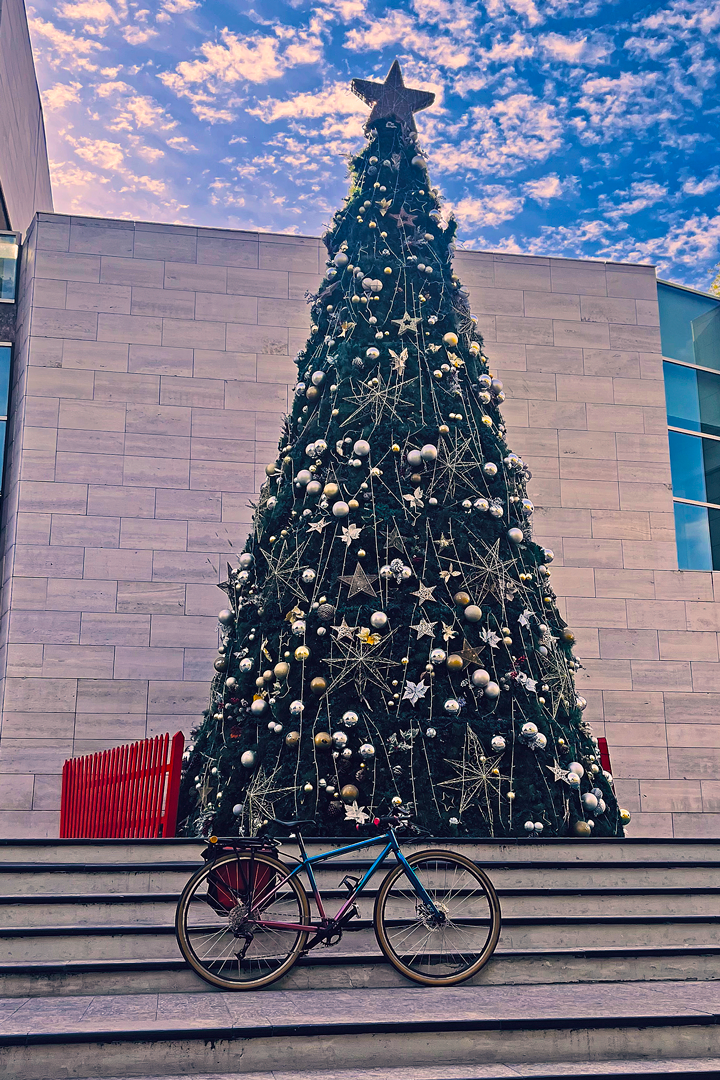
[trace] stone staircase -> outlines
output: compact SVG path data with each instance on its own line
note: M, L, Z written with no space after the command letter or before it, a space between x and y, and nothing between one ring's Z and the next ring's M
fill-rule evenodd
M360 926L335 948L315 950L272 988L256 993L219 994L187 968L179 953L172 924L178 893L201 859L198 841L0 841L0 1075L25 1080L55 1080L60 1077L134 1077L242 1074L248 1080L276 1080L291 1072L296 1079L336 1080L346 1068L358 1080L380 1067L382 1080L404 1080L404 1067L412 1060L412 1077L445 1080L492 1076L543 1075L580 1074L588 1061L588 1075L671 1075L671 1059L693 1059L690 1071L711 1073L712 1060L720 1058L720 993L713 984L720 974L720 841L615 840L586 842L543 839L514 842L457 842L449 844L485 866L499 893L504 927L495 957L473 982L457 988L433 989L412 986L380 955L370 923L374 889L360 898ZM369 865L369 850L321 866L317 879L332 911L346 894L338 886L346 872ZM280 851L295 851L291 840Z

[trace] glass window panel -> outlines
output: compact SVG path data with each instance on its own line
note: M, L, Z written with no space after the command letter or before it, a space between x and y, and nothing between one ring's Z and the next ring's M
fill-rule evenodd
M679 569L688 570L713 570L713 554L711 542L707 508L680 503L674 503L676 537Z
M713 439L701 439L702 444L704 464L706 497L705 501L720 505L720 441Z
M700 431L700 404L698 388L697 371L691 368L665 362L663 366L668 425L696 431Z
M694 319L692 325L694 348L695 363L702 366L720 369L720 305L717 305L714 309Z
M18 248L15 235L0 235L0 300L14 300L17 271Z
M713 569L717 570L720 569L720 510L708 508L708 518L713 565Z
M11 348L8 346L0 346L0 416L7 416L7 411L10 376L11 354Z
M672 486L673 494L677 497L702 502L707 502L705 478L705 465L703 451L703 443L710 440L669 431Z
M719 326L714 315L720 308L720 302L709 297L658 282L658 292L661 338L663 355L692 364L700 363L704 366L720 369L720 350L717 346ZM702 360L697 359L696 350L703 356Z
M2 474L4 459L7 423L4 421L0 421L0 482L2 479Z
M697 371L697 393L700 411L700 430L705 433L720 436L720 375L715 375L702 371ZM684 369L690 371L693 369Z

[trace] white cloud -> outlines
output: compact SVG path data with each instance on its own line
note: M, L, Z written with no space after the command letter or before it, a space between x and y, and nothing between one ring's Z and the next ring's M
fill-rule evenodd
M158 31L154 28L134 27L125 27L122 32L124 39L131 45L136 46L144 44L158 35Z
M468 66L474 58L474 48L451 37L420 31L414 18L407 13L396 10L384 17L374 20L361 28L355 28L349 31L345 39L345 47L354 52L377 52L393 45L402 45L403 49L412 49L425 59L430 59L441 67L454 70Z
M545 160L562 146L562 125L554 105L529 95L518 93L497 101L490 106L475 106L469 110L474 142L473 153L469 156L473 163L480 161L485 169L502 167L514 169ZM465 168L469 163L468 154L464 154Z
M67 68L71 68L73 60L92 55L95 50L102 50L106 48L99 42L64 31L39 17L32 17L28 20L34 44L42 52L44 46L50 49L49 63L54 66L70 60Z
M42 97L43 105L46 111L53 111L63 109L66 105L79 102L82 84L78 82L74 82L69 84L63 83L57 83L43 92Z
M562 197L568 192L577 189L577 177L568 177L561 181L557 173L550 173L543 177L523 183L523 190L526 194L537 202L546 205L553 199Z
M570 36L563 35L553 32L542 35L539 39L539 43L545 54L555 61L572 65L592 65L604 62L613 50L612 43L603 35L596 33L590 37L576 33Z
M318 91L297 94L285 100L269 98L258 102L256 107L247 109L248 113L257 116L267 123L280 119L301 117L312 118L331 116L356 114L362 116L367 116L367 106L355 95L350 90L346 82L337 82Z
M176 136L167 140L167 146L175 150L186 153L194 152L198 152L198 147L194 146L186 136Z
M122 165L125 156L123 148L120 144L101 139L94 140L87 137L82 137L76 140L67 137L68 141L74 146L76 154L83 159L105 170L116 170Z
M523 198L510 193L506 188L498 185L489 185L483 189L479 195L467 195L455 202L449 201L447 205L462 226L467 227L481 226L494 227L516 216L523 209Z
M685 194L692 196L703 196L720 187L720 177L718 167L716 167L702 180L695 177L690 177L683 182L682 189Z
M643 180L632 183L629 190L623 193L628 198L606 211L606 217L611 220L615 220L638 213L666 199L668 194L666 187L652 180ZM610 202L606 197L602 203Z

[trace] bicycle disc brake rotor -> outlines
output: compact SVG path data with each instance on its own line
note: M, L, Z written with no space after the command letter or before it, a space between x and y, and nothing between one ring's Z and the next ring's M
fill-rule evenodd
M418 904L417 913L420 920L425 928L431 931L436 931L447 925L449 909L447 905L439 901L434 901L435 911L427 904Z

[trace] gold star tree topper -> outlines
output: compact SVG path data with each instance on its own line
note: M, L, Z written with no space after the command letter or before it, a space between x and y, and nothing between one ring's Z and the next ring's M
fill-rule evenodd
M393 63L383 84L354 78L351 83L352 92L373 108L365 124L367 130L378 121L384 119L396 119L409 131L415 131L416 127L413 114L432 105L435 99L434 93L405 87L399 63L397 58Z

